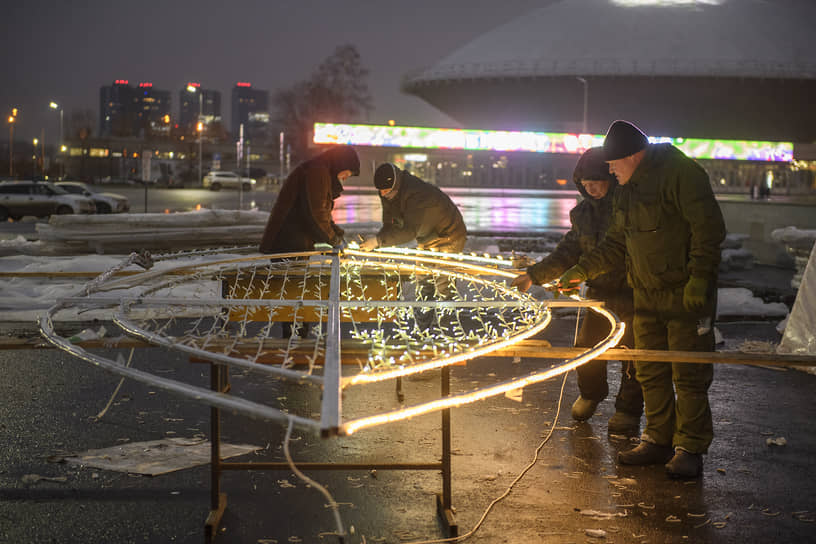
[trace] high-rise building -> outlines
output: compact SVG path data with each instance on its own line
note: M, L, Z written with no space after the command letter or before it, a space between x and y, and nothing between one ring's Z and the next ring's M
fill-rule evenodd
M128 80L119 79L109 86L100 87L100 119L99 132L101 137L147 137L169 135L169 118L171 103L170 92L153 88L152 83L146 82L139 83L138 87L131 86Z
M221 107L221 91L201 88L200 83L190 82L187 86L179 91L179 102L180 106L178 122L180 129L189 134L195 133L199 114L199 93L201 97L201 121L205 127L205 132L212 132L208 128L215 123L222 124Z
M105 138L113 136L129 136L133 135L135 123L135 103L137 99L136 90L130 86L128 80L122 79L116 79L111 86L104 86L100 88L100 100L99 133L100 137Z
M151 82L141 82L136 90L138 97L136 101L138 128L136 135L145 137L156 136L169 136L170 128L171 95L170 91L155 89Z
M269 94L267 90L254 89L249 82L237 82L232 90L231 103L231 125L232 137L236 140L239 136L239 125L244 124L244 138L255 143L265 143L269 138L270 115L269 110Z

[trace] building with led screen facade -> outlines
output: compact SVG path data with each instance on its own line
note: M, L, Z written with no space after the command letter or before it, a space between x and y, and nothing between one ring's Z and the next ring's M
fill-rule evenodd
M403 91L418 96L465 126L497 129L603 133L614 119L631 119L648 134L682 135L699 138L816 142L816 108L812 106L816 90L816 59L813 54L813 22L816 18L816 2L786 0L562 0L537 9L485 33L440 59L435 65L405 75Z
M589 148L602 145L604 134L484 130L469 129L315 123L313 143L321 145L340 144L354 145L360 151L362 163L389 161L408 169L428 181L444 187L482 187L486 188L573 189L571 174L579 155ZM649 141L653 143L671 143L696 160L708 171L715 191L721 193L749 193L753 187L765 186L789 194L813 193L813 172L796 166L793 142L688 138L652 135Z

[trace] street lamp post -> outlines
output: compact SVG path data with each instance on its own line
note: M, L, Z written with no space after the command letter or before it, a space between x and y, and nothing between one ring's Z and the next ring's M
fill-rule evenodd
M36 154L37 146L39 141L36 137L33 140L33 150L32 161L33 171L32 178L36 177L37 156Z
M199 104L199 111L197 127L198 135L198 183L200 184L203 178L202 175L202 144L203 126L202 115L203 97L203 93L199 90L198 94Z
M63 127L63 108L58 105L55 101L51 101L49 105L50 108L59 111L59 138L58 145L57 149L61 150L64 144ZM64 178L64 165L62 164L63 160L60 160L60 178ZM59 153L55 154L55 159L59 159Z
M189 92L198 94L199 111L196 125L196 129L198 134L198 184L202 183L202 138L203 124L202 120L203 112L203 93L200 89L193 85L187 85L187 91Z
M582 131L585 135L587 132L587 125L588 103L588 82L585 78L581 77L576 77L577 80L583 84L583 112Z
M14 124L17 118L13 115L8 117L9 127L9 177L13 177L13 144Z

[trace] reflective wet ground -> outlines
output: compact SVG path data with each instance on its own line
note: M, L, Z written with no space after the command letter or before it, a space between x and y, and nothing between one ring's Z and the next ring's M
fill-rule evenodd
M668 480L662 467L618 467L615 454L634 445L632 439L607 435L606 422L614 410L608 399L588 423L574 423L568 409L577 394L574 375L568 377L563 395L560 380L526 388L520 400L501 397L452 411L453 503L462 535L475 526L486 509L530 463L540 445L539 459L496 507L469 541L482 543L575 542L811 542L816 540L816 435L812 431L816 376L795 370L720 365L710 394L716 433L701 479L688 482ZM206 465L151 478L60 463L64 456L120 443L208 433L209 409L126 381L106 415L99 422L92 419L106 403L119 379L53 350L0 351L0 530L0 542L203 542L203 526L209 507L209 471ZM340 507L343 523L350 533L345 542L407 542L444 537L435 516L434 495L441 491L441 477L430 471L337 471L310 471L309 476L328 488ZM337 542L334 521L323 496L287 471L227 472L222 481L228 504L217 543ZM440 451L440 416L435 414L329 441L296 432L290 448L295 461L407 462L436 460ZM452 370L452 390L469 390L552 363L541 359L484 358ZM225 415L223 437L226 442L257 444L262 451L236 460L281 460L284 430L278 425ZM234 393L319 412L319 392L298 393L267 377L233 373ZM170 377L186 377L207 386L206 367L157 349L141 349L134 356L134 365ZM718 325L730 348L752 341L778 343L774 322L742 322ZM352 413L361 403L387 409L400 406L390 382L347 397L344 408ZM439 389L438 375L405 380L406 401L412 403L436 396ZM556 345L570 345L574 329L574 314L565 313L541 336ZM617 364L610 364L610 389L617 390ZM767 440L785 438L785 446L767 445Z

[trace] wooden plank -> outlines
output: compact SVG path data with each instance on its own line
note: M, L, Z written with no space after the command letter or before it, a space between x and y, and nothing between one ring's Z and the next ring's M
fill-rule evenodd
M706 352L644 350L613 348L598 356L599 360L629 360L700 363L742 364L776 366L816 366L816 355L804 355L734 351ZM525 340L507 348L495 352L484 357L521 357L562 360L575 357L586 350L579 348L551 346L546 340ZM156 347L146 342L131 338L84 341L76 344L86 349L95 348L135 348ZM27 349L53 349L53 346L40 337L28 337L26 338L0 338L0 350ZM369 347L361 342L346 339L342 341L342 352L348 356L368 353ZM300 355L304 356L313 354L314 345L312 341L305 340L300 347L290 351L298 364ZM259 350L257 341L235 344L232 355L248 352L255 353ZM272 350L285 348L289 344L288 340L264 338L262 349ZM359 364L349 358L348 364ZM213 349L218 349L219 344L212 344ZM420 353L423 355L432 353L428 351Z

